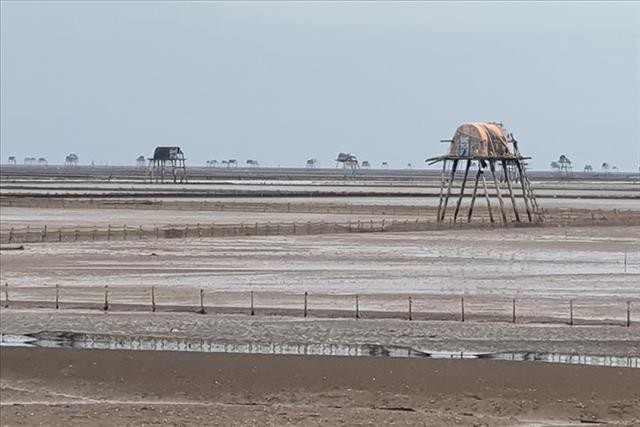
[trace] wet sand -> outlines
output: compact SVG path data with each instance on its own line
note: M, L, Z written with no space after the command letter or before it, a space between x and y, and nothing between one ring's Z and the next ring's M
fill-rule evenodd
M602 355L640 355L639 320L640 226L488 230L466 230L348 235L190 238L177 241L155 240L26 244L24 251L2 251L0 281L11 285L12 308L0 310L0 328L4 334L55 330L118 335L222 340L230 343L257 342L402 345L425 350L460 351L539 351ZM640 369L628 369L486 361L212 354L55 349L1 348L0 355L1 424L6 425L338 425L567 425L598 421L623 425L640 424ZM93 209L2 207L2 227L47 224L158 224L200 221L308 220L334 218L357 220L370 214L254 212L204 212L193 210ZM277 192L324 189L338 193L348 190L376 195L368 198L325 198L324 202L436 206L438 187L438 181L408 185L328 182L321 186L310 183L216 183L191 186L131 186L143 192L155 188L180 193L183 187L197 191L248 190L254 198L267 187ZM543 207L635 208L638 192L637 183L578 183L542 184L541 196L587 197L583 199L541 199ZM314 310L351 312L354 294L360 294L361 320L313 317ZM409 295L418 320L367 318L371 313L406 312ZM175 306L196 307L200 288L204 290L207 315L168 312ZM114 311L85 310L84 301L100 306L106 284ZM257 315L229 314L230 309L246 310L249 292L254 290ZM566 326L568 300L573 299L578 326ZM310 318L301 317L302 295L309 291ZM512 298L518 298L518 324L509 324ZM56 284L61 285L62 309L52 310ZM458 320L460 296L466 297L467 322ZM421 197L383 197L385 191L419 193ZM424 321L420 314L446 314L448 321ZM162 311L149 312L151 285ZM623 327L627 300L632 302L631 327ZM68 183L51 191L73 192L78 183ZM139 306L139 311L117 312L118 304ZM308 202L316 199L279 197L278 202ZM102 185L108 191L130 186L114 183ZM51 192L43 188L18 188L13 190ZM84 183L78 191L85 192L96 184ZM540 323L541 317L554 317L553 323Z
M199 287L212 292L272 292L296 294L296 304L299 308L299 295L307 291L314 294L338 294L465 295L480 295L508 298L536 297L581 298L639 298L640 292L637 286L640 276L640 227L609 227L539 228L493 230L458 230L403 233L379 233L307 236L234 237L169 240L147 240L99 242L27 243L24 251L1 251L0 258L3 266L0 279L12 285L29 287L48 285L95 287L144 288L141 301L148 302L148 287L155 285L161 293L173 288L181 291L161 297L162 303L196 302ZM406 301L402 298L402 311Z
M404 425L546 425L600 421L612 424L631 425L640 421L640 370L484 361L413 360L407 359L237 355L92 350L3 348L1 352L2 423L6 425L136 425L160 423L183 425L335 425L389 424L393 422Z

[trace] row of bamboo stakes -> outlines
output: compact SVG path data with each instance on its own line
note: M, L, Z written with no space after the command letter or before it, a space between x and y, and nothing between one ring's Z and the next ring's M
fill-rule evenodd
M7 243L33 243L29 238L35 234L37 242L70 241L123 240L140 240L146 237L158 239L167 237L166 233L174 233L179 232L180 236L168 236L172 237L206 237L234 235L281 235L285 234L300 235L336 233L341 232L416 231L426 230L430 227L437 229L464 225L451 222L447 224L439 224L433 221L417 218L413 220L399 220L395 219L344 221L346 222L299 222L281 223L264 222L229 224L204 224L198 223L190 225L178 226L169 225L160 227L156 226L152 228L107 225L105 228L92 227L63 229L63 227L51 229L46 225L40 228L30 226L17 230L12 227L7 233L3 232L7 237Z
M452 220L456 222L461 205L472 161L477 161L478 167L475 179L473 191L467 217L467 222L471 222L472 215L478 190L478 186L481 177L490 221L494 222L488 188L484 175L487 162L492 176L500 211L502 224L508 221L498 179L496 174L495 159L489 158L485 159L467 159L466 166ZM529 222L537 222L542 220L540 210L523 167L519 159L508 160L517 168L526 212ZM462 159L455 158L451 170L451 175L448 180L447 190L445 194L447 158L443 162L437 219L440 223L444 220L458 164ZM521 222L507 165L507 160L502 159L501 163L507 185L509 196L511 200L516 222Z
M199 289L199 306L195 313L206 314L204 299L205 294L204 289ZM354 294L354 315L355 319L361 319L360 302L360 298L358 294ZM105 312L109 311L110 306L109 299L109 290L108 285L104 285L104 301L102 309ZM157 309L155 286L150 287L151 311L155 313ZM414 321L413 300L412 296L408 296L408 303L407 320ZM254 291L249 291L249 315L254 316L256 312L256 308L254 304ZM626 301L626 318L625 327L631 327L631 301ZM574 299L569 299L569 325L574 326ZM303 302L303 318L309 317L308 304L308 292L305 292ZM4 308L10 308L9 288L8 283L5 283L4 290L5 297L4 302ZM465 301L464 297L460 297L460 321L465 323ZM60 285L55 285L55 310L60 309ZM516 306L516 299L512 298L512 312L511 323L517 323Z

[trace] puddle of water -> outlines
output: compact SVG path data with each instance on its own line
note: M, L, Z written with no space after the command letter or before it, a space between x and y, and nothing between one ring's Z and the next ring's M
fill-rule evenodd
M1 335L0 346L23 347L96 349L118 350L177 351L220 353L341 356L370 357L416 357L440 359L474 359L575 364L615 367L640 368L640 356L606 356L567 354L536 352L500 352L494 353L468 352L424 351L402 346L367 344L325 344L309 343L301 344L250 342L244 343L215 341L211 340L145 336L135 337L50 331L21 335Z

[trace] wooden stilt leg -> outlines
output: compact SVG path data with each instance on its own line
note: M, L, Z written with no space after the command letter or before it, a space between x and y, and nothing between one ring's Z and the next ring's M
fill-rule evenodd
M484 169L481 174L483 186L485 199L486 199L487 205L490 221L492 223L494 223L494 220L491 207L490 198L489 198L487 186L486 181L484 174Z
M437 216L436 218L438 222L440 219L441 212L443 203L443 197L446 178L446 169L447 159L443 160L443 164L441 178L441 182L439 198L439 203L438 207Z
M532 216L531 211L529 205L529 200L528 195L526 190L526 186L525 179L523 175L522 165L521 165L519 160L516 161L516 166L518 171L520 183L522 190L525 207L528 218L531 223L532 221Z
M439 222L443 222L446 212L448 201L451 191L457 167L458 161L456 158L453 162L453 163L450 180L448 186L447 192L444 201L444 203L440 218L439 217Z
M517 222L520 222L520 216L518 212L516 203L510 178L506 160L502 160L502 165L508 189L514 212L515 217Z
M494 182L495 187L501 213L501 216L504 223L507 223L507 219L506 214L504 208L504 203L502 198L499 184L495 171L495 162L494 160L490 160L490 168Z
M480 164L480 162L478 162L478 170L476 174L474 187L471 200L467 218L467 221L470 222L471 220L474 205L478 187L480 177L482 173L482 168Z
M468 173L471 165L471 161L470 158L467 162L464 175L463 181L461 185L460 193L456 206L454 213L454 217L453 221L456 222L459 211L462 201L466 184L468 177Z

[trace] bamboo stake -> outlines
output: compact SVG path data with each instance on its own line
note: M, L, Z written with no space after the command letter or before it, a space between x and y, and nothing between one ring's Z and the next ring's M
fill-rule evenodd
M514 212L515 217L517 222L520 222L520 217L518 212L516 203L510 179L506 161L502 159L502 163L503 171L505 175L505 181L506 179L508 189Z
M522 167L519 160L517 160L516 163L520 179L521 188L522 190L525 207L529 221L529 223L533 221L528 199L529 199L526 189L525 179ZM530 207L533 208L533 206Z
M478 170L476 174L475 180L474 187L471 200L467 218L467 222L471 221L472 214L475 202L480 176L483 172L479 162L478 163Z
M569 323L572 327L574 323L573 316L573 300L570 300L570 321Z
M626 304L627 306L626 326L629 327L630 327L631 323L631 314L630 316L631 310L631 302L629 301L628 300Z
M308 292L305 292L304 295L304 317L306 318L308 314L307 310L307 306Z
M197 312L200 314L204 314L206 313L204 307L204 290L202 289L200 289L200 310Z
M493 178L500 209L503 223L507 223L507 219L506 214L504 208L504 203L501 194L500 188L495 171L495 161L491 160L490 163L490 169Z
M453 159L453 164L451 173L451 177L448 185L447 192L445 198L441 215L438 221L441 222L443 221L446 214L446 210L453 183L455 177L455 173L457 168L458 161L456 158L454 161Z
M107 312L109 308L108 297L108 287L109 286L105 285L104 300L104 304L103 308L104 312Z
M454 217L453 221L456 222L460 207L464 196L464 192L466 184L468 177L468 173L471 165L471 161L472 160L468 159L466 165L464 176L461 186L460 193L456 206L454 213Z
M484 171L481 175L483 184L484 194L486 200L490 222L494 224L494 220L491 207L490 199L488 193L488 189L485 178L484 173Z
M439 195L439 202L436 219L439 221L441 213L443 201L443 196L445 184L446 176L446 167L447 159L443 160L443 164L441 176L441 183Z

